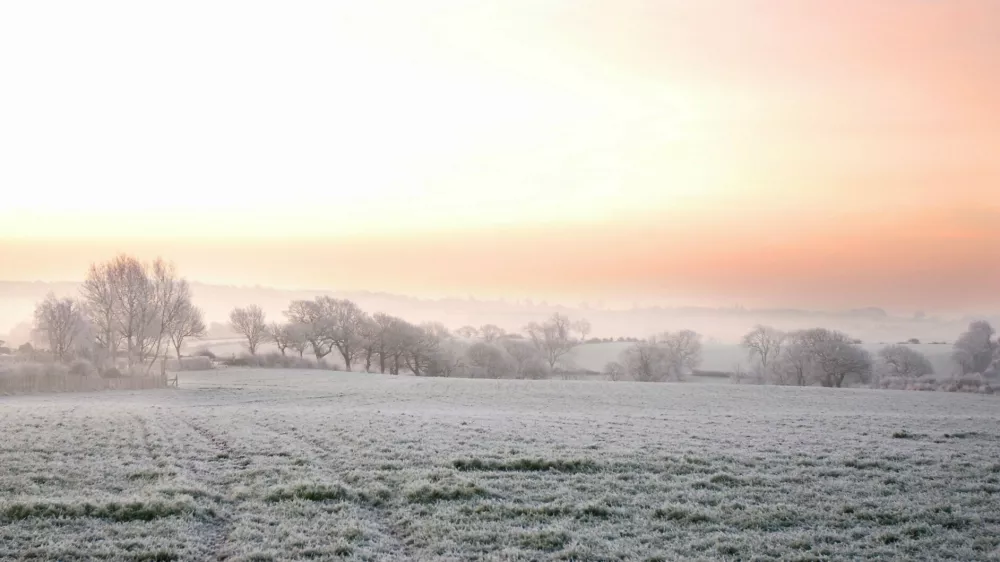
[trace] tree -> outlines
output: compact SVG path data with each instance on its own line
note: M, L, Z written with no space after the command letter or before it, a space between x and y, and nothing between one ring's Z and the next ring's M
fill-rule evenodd
M820 383L826 387L841 387L848 375L856 375L862 380L868 380L872 370L872 361L869 353L856 345L852 341L829 340L823 343L818 350L818 359L817 363L821 376Z
M757 325L749 332L744 335L740 344L746 349L751 362L757 361L759 379L763 382L769 377L774 368L775 363L781 353L782 346L786 338L786 334L768 326Z
M468 339L472 339L478 337L479 333L478 329L470 325L466 325L456 330L456 334L464 338Z
M56 298L54 294L49 293L45 300L37 305L34 313L35 323L35 328L45 339L54 358L60 362L65 362L68 358L74 342L84 325L84 319L81 306L76 300L69 298Z
M585 319L580 319L573 323L573 330L580 334L580 342L586 342L587 336L591 331L592 327L589 321Z
M99 360L99 364L106 360L113 363L121 343L121 336L117 326L115 313L118 301L117 280L111 269L110 263L91 264L81 289L85 305L84 310L93 328L96 342L102 351L103 356Z
M505 331L501 328L493 324L486 324L480 327L479 331L485 343L490 343L497 340L505 335Z
M911 381L925 375L932 374L934 370L932 365L925 355L905 345L889 345L881 349L878 354L875 371L879 378L883 380L896 378Z
M781 382L803 386L817 382L823 386L841 388L848 376L854 375L863 380L871 375L873 364L870 354L855 343L855 339L841 332L820 328L813 328L789 333L779 363L775 370Z
M460 375L468 375L468 367L465 363L463 349L463 343L453 340L443 341L439 348L431 354L426 369L427 376L435 376L448 377Z
M960 366L963 375L973 373L982 373L988 370L993 361L1000 345L993 337L996 332L987 321L976 321L969 324L968 330L962 333L953 345L952 359Z
M169 336L172 326L178 323L182 315L187 313L192 306L190 288L186 280L178 277L175 266L158 258L152 264L152 274L154 305L158 315L157 324L151 328L155 334L155 351L147 369L147 374L160 353L163 340ZM166 368L166 351L161 362L161 374L165 374Z
M429 369L440 350L441 344L446 338L447 330L442 330L443 326L438 323L425 323L420 326L415 326L411 324L404 325L404 335L403 339L405 352L403 356L407 367L418 377Z
M686 372L692 371L700 365L702 358L702 351L701 336L696 332L689 330L683 330L676 332L663 332L657 339L657 345L663 349L664 358L669 379L680 381Z
M346 371L352 371L352 360L361 349L363 342L362 330L366 321L366 315L354 302L346 299L334 299L327 297L320 297L323 302L322 308L326 312L329 323L329 332L327 336L334 346L340 353L345 363Z
M379 341L381 333L380 327L370 315L364 314L360 328L362 355L365 361L365 372L371 372L372 359L376 356L376 352L379 346Z
M181 350L186 339L203 337L207 333L202 311L188 302L167 327L167 333L171 343L175 350L178 360L179 368L183 369L183 365L181 361Z
M380 367L384 368L381 363L386 363L390 374L398 375L404 363L404 358L413 343L417 338L416 327L402 319L380 313L376 315L378 322L383 325L383 346L380 358Z
M619 362L613 361L607 363L601 373L611 381L618 381L623 379L627 373L625 366Z
M284 324L273 322L267 326L267 340L275 344L282 356L286 356L286 350L289 346L288 328L288 324Z
M396 343L393 338L399 335L395 333L397 329L403 321L397 317L381 312L377 312L372 317L374 328L371 335L373 342L374 353L378 357L380 373L385 374L389 360L393 357L394 344Z
M804 330L790 333L778 359L772 366L772 372L776 377L774 381L778 384L784 384L802 386L809 385L814 374L814 358L811 352L809 343L804 337ZM763 384L762 378L757 381Z
M571 331L570 322L567 316L556 313L543 323L531 322L523 329L528 335L533 344L543 355L550 369L554 369L561 358L570 352L577 342L571 338Z
M517 378L537 379L544 378L548 375L548 368L545 361L540 352L536 347L527 341L521 340L504 338L501 341L503 347L513 362L513 364Z
M298 336L311 346L318 363L333 350L332 322L326 301L333 300L328 297L319 297L312 301L304 300L293 301L285 313L291 324L296 327Z
M246 338L249 350L252 356L256 354L256 350L259 345L267 336L267 329L265 321L265 315L262 309L256 305L250 305L244 308L237 307L232 310L230 314L230 325L232 329Z
M127 359L130 369L136 359L141 366L145 361L146 355L151 351L154 343L161 336L155 329L155 321L158 315L154 284L149 274L149 267L135 258L127 255L119 255L108 264L112 290L115 297L114 313L116 328L119 332L121 340L125 342L128 355Z
M300 358L304 357L304 352L310 345L306 336L306 332L303 325L294 323L289 323L284 326L285 336L287 339L287 344L290 349L297 352Z
M490 343L484 342L476 342L469 347L466 351L466 357L470 365L478 370L478 373L487 378L505 378L514 372L514 367L511 360L502 349Z
M653 341L636 342L620 354L620 361L629 377L636 381L645 382L660 382L666 380L668 371L664 350Z

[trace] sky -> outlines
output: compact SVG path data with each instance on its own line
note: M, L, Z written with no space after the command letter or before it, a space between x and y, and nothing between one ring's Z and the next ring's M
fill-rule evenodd
M0 10L0 280L72 280L82 278L87 265L121 252L170 258L188 278L212 283L384 291L423 296L463 295L553 300L832 308L879 306L892 310L965 311L1000 308L1000 3L992 0L759 0L483 1L244 2L3 2Z

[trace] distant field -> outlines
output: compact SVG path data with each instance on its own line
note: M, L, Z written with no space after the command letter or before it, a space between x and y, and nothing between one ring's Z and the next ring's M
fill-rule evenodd
M818 560L1000 560L1000 410L996 398L981 395L723 385L442 379L337 373L226 369L212 372L181 373L181 389L0 398L0 559L7 560L496 560Z

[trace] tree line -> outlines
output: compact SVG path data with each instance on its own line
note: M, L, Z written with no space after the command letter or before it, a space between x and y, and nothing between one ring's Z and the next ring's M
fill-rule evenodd
M841 387L850 380L885 388L912 388L936 373L933 365L923 353L905 344L886 345L874 355L860 347L860 342L839 331L817 328L785 332L766 326L757 326L742 337L741 345L746 350L752 366L750 376L759 382L783 385ZM953 345L951 358L958 370L955 374L970 380L982 379L984 375L995 372L1000 364L1000 343L994 338L996 331L987 321L974 321L958 338Z
M273 343L282 354L312 355L321 365L328 356L338 357L347 370L399 374L405 370L417 375L446 376L541 378L571 367L566 359L574 347L589 340L590 322L557 313L541 322L530 322L518 333L509 333L494 324L461 327L453 333L438 321L416 324L383 312L367 313L351 300L320 296L313 299L291 301L280 322L268 322L264 311L257 305L234 308L229 315L229 326L243 338L251 355L256 355L262 344ZM123 362L129 370L150 372L158 358L164 370L168 349L180 360L185 342L206 335L203 312L192 303L190 286L172 264L159 259L146 263L125 254L106 262L91 264L77 298L58 298L51 294L35 307L34 330L58 363L82 357L104 370ZM736 368L733 377L766 384L839 387L851 382L883 387L908 388L934 374L934 367L924 354L906 345L888 345L873 355L860 346L860 342L839 331L815 328L785 332L766 326L756 326L740 340L751 364L749 372ZM610 380L678 381L701 366L702 336L688 329L636 340L603 370ZM990 323L977 320L955 341L951 357L963 377L996 371L1000 361L1000 346Z
M256 355L262 344L273 343L282 355L292 352L301 357L310 352L319 363L330 355L338 356L348 371L360 366L364 371L397 374L406 370L416 375L489 377L543 378L551 374L574 347L585 340L591 329L589 322L583 319L573 321L558 312L542 322L532 322L525 326L522 334L508 333L498 326L487 324L478 328L465 326L452 333L440 322L416 324L383 312L367 313L351 300L320 296L314 299L292 301L284 313L285 321L269 323L263 310L256 305L234 308L230 314L230 327L242 336L251 355ZM469 343L473 337L482 340Z

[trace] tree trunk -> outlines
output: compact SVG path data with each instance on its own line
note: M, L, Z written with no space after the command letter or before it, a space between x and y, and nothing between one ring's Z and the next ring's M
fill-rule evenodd
M184 370L183 365L181 358L181 353L180 351L181 347L181 343L178 343L175 347L177 356L178 366L178 370Z

